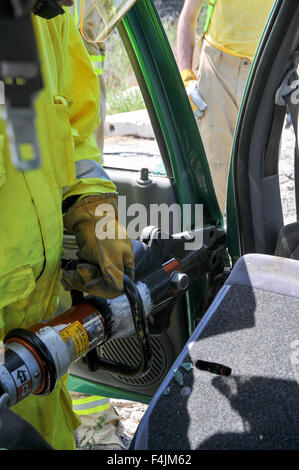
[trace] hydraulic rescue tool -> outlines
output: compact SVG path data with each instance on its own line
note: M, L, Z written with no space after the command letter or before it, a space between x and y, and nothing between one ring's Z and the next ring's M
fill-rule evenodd
M32 393L36 395L47 395L54 389L57 379L65 374L72 363L83 357L90 370L95 371L100 368L119 375L141 377L149 371L152 357L150 336L160 333L168 328L173 304L176 298L186 291L190 282L208 272L218 274L223 272L224 233L222 229L208 226L191 232L185 232L163 238L161 230L154 228L147 228L143 233L142 241L132 241L135 257L135 283L125 274L124 279L124 294L114 299L106 299L90 296L85 296L79 292L72 292L73 305L68 311L49 320L32 326L27 330L18 328L9 332L4 339L4 345L0 354L0 397L6 397L6 406L12 406ZM99 356L98 347L111 339L127 337L135 334L137 338L140 352L140 360L137 366L119 363ZM189 243L197 234L201 241L195 250L185 250L185 243ZM62 260L62 269L74 269L81 260Z

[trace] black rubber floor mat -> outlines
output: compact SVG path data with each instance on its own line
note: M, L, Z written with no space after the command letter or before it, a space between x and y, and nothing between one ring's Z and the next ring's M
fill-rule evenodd
M153 400L146 414L141 422L135 438L135 449L169 450L196 449L299 449L299 443L299 315L299 299L255 288L248 285L225 285L208 311ZM195 364L199 360L221 364L231 369L231 375L227 377L198 369Z

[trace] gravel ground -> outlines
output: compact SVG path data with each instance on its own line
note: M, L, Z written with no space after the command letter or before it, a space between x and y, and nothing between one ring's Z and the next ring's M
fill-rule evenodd
M112 154L105 156L105 163L121 167L139 169L145 166L153 170L161 165L161 159L159 155L159 150L155 140L149 139L135 138L132 136L128 137L108 137L105 141L105 152L121 152L121 154ZM283 131L281 146L281 152L279 170L284 220L285 224L296 221L294 189L294 133L292 128L288 128ZM135 402L124 400L111 399L111 402L120 417L120 423L117 430L117 434L121 437L124 447L128 448L140 421L147 408L147 405ZM139 152L138 156L130 154L130 152Z
M113 399L109 400L120 418L120 422L117 428L117 435L121 438L124 448L128 448L135 433L139 424L139 423L148 407L148 405L136 402L124 400Z
M295 198L294 175L294 149L295 141L294 132L292 127L284 129L282 137L281 148L280 163L279 167L280 183L282 202L284 218L284 223L285 225L296 221Z

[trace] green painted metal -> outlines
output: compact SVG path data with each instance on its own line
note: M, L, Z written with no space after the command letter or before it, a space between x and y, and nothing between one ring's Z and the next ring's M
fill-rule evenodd
M215 194L207 161L197 125L182 82L178 68L161 21L152 0L138 0L123 20L124 26L141 69L159 120L170 158L179 204L186 204L202 203L204 207L204 223L221 224L222 217Z
M234 265L240 256L240 248L238 232L238 222L236 206L234 185L233 166L231 161L229 172L228 182L227 201L227 237L228 249L233 265Z
M222 226L223 222L221 212L218 205L205 153L194 115L192 110L174 57L161 21L152 0L138 0L123 20L124 32L120 27L120 32L125 46L127 41L134 52L134 57L130 59L137 62L159 123L167 150L178 203L182 206L189 203L193 208L195 204L203 204L203 223ZM206 290L206 278L204 278L191 288L186 296L187 303L189 334L193 331L195 318L203 314L203 297L200 293ZM182 220L182 230L195 228L194 214L192 214L191 224L186 226Z
M68 390L88 394L102 396L109 398L125 399L126 400L134 401L146 404L150 403L151 397L144 395L104 385L100 384L72 375L70 375L67 384Z
M174 179L174 184L177 200L181 207L185 204L203 204L203 223L222 226L223 222L222 215L218 205L205 153L196 122L174 57L161 21L152 0L138 0L123 20L118 29L126 48L134 70L139 76L139 83L141 90L147 97L146 102L149 114L154 113L158 121L157 131L162 134L165 152L162 156L166 168L170 166L171 175ZM147 396L135 394L116 388L93 383L78 377L71 376L70 386L74 386L75 379L76 390L88 393L134 400L146 403L151 399ZM195 324L195 318L203 314L203 304L208 285L207 277L203 276L196 285L192 286L186 296L186 305L189 336L193 331ZM190 225L182 225L182 230L194 228L194 214Z

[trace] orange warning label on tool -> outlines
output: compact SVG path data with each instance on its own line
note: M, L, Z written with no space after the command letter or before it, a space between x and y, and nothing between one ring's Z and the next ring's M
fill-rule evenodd
M76 359L88 352L89 348L89 341L87 333L84 328L79 321L76 321L58 333L71 351L73 358Z

